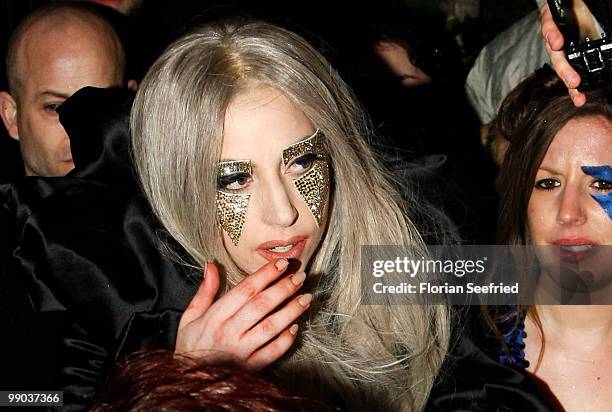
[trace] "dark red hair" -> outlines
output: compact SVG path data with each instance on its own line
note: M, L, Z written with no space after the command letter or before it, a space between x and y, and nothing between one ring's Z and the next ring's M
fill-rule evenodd
M99 392L98 400L90 411L97 412L126 411L206 411L215 412L238 411L264 411L268 412L287 411L299 412L332 410L322 405L313 403L303 398L290 395L279 387L255 373L233 365L215 365L182 355L177 355L168 351L148 351L133 354L108 377L104 386Z

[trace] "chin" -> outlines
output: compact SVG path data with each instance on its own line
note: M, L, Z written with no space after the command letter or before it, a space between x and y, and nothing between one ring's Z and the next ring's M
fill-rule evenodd
M75 168L75 166L72 160L68 161L62 161L59 166L57 173L54 175L59 176L64 176Z

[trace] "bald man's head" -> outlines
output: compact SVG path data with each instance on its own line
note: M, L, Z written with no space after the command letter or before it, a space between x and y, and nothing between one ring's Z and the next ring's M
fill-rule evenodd
M37 63L43 59L55 61L57 52L65 55L89 52L106 61L105 66L113 71L119 83L123 83L123 73L125 66L125 56L121 42L116 32L109 22L87 5L70 3L53 3L36 10L25 18L13 33L9 41L6 59L7 74L10 91L14 96L18 96L24 78L28 76L29 63Z
M124 85L123 73L125 64L124 52L120 41L112 26L84 3L53 3L34 12L25 19L11 36L7 56L7 71L10 93L0 92L1 115L10 136L19 141L27 175L56 176L64 175L74 167L68 138L58 119L55 109L76 91L85 86L104 87Z

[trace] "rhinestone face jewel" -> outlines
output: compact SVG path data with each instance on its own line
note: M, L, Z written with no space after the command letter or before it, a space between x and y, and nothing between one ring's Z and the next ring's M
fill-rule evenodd
M239 160L237 161L232 161L220 162L217 167L217 172L218 176L224 176L229 175L235 173L244 173L251 174L251 165L250 160Z
M282 159L285 166L294 158L310 153L316 154L319 158L307 173L294 180L294 184L303 199L306 203L318 226L320 227L322 217L322 213L327 203L330 182L328 156L325 146L324 136L319 129L313 135L305 139L290 146L283 150Z
M246 213L248 204L251 194L232 193L219 189L217 192L217 216L219 223L228 235L236 247L239 241L246 217ZM233 161L229 162L220 162L218 166L218 176L224 176L236 173L244 173L251 174L251 168L250 161Z

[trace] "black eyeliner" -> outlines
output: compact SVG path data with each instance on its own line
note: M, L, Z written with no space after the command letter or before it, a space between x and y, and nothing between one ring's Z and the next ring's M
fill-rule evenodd
M243 178L247 178L250 176L246 173L235 173L218 177L218 184L219 188L224 188L230 184L235 182Z

